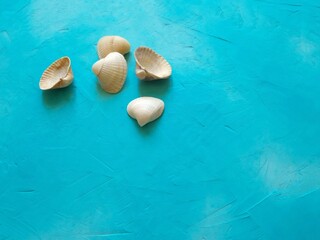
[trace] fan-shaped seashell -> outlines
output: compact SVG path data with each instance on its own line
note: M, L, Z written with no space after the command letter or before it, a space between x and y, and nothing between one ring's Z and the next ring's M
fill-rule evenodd
M138 123L141 127L145 125L150 122L154 121L162 115L164 108L164 102L160 99L152 97L140 97L133 100L129 103L127 107L127 111L130 116L138 121Z
M92 66L92 70L97 76L99 80L101 87L107 92L112 93L116 93L120 91L125 81L127 73L127 64L125 58L120 53L116 52L111 52L113 53L108 54L108 56L98 61Z
M98 55L100 59L106 57L109 53L114 52L118 52L124 55L130 51L130 46L129 42L125 39L119 36L105 36L101 38L100 38L97 45L97 49Z
M165 79L170 77L172 72L172 69L169 63L161 56L157 53L151 49L147 47L141 47L137 48L134 55L135 55L136 63L136 73L137 77L141 80L148 80Z
M72 83L73 79L73 75L71 67L71 61L69 57L62 57L51 64L43 73L40 79L39 86L41 90L46 90L59 88L63 88L68 86Z

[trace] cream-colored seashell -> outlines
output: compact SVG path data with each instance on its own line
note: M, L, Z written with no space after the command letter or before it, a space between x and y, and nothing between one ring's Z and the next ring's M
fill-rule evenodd
M130 51L130 46L129 42L125 39L119 36L105 36L101 38L100 38L97 45L97 49L98 55L100 59L106 57L109 53L114 52L118 52L124 55Z
M162 115L164 108L164 102L160 99L152 97L140 97L133 100L129 103L127 107L127 111L130 116L138 121L138 123L141 127L145 125L150 122L154 121Z
M116 52L111 52L113 53L108 54L108 56L98 61L92 66L92 70L97 76L99 80L101 87L107 92L112 93L116 93L120 91L126 79L127 73L127 64L125 58L120 53Z
M47 90L59 88L63 88L68 86L72 83L73 79L73 75L71 67L71 61L69 57L62 57L51 64L43 73L40 79L39 86L41 90Z
M172 72L172 69L169 63L161 56L157 53L151 49L147 47L141 47L137 48L134 55L135 55L136 63L136 73L137 77L141 80L148 80L165 79L170 77Z

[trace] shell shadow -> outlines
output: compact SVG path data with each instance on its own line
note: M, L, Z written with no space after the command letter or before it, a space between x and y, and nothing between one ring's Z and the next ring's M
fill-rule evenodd
M131 52L128 52L128 53L124 55L124 57L127 62L128 64L131 58Z
M139 90L140 96L148 96L161 98L162 97L166 94L167 94L169 88L171 84L172 78L170 77L169 79L165 79L150 81L139 81Z
M49 108L57 108L65 104L71 100L73 99L74 95L75 88L74 85L71 85L71 86L64 88L48 90L42 92L42 98L45 105Z
M99 96L104 97L106 97L108 95L101 87L97 79L96 84L96 89L99 95Z
M159 123L156 122L160 120L161 119L158 119L149 123L142 127L139 126L135 119L132 119L132 120L136 126L137 131L143 136L146 137L150 136L153 132L154 133L156 128Z

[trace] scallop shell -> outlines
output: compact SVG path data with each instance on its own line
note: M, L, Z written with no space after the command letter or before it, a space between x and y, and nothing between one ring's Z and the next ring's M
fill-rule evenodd
M160 99L152 97L140 97L133 100L128 104L127 109L129 116L137 120L138 124L142 127L148 123L153 121L160 117L162 115L164 108L164 102Z
M39 86L41 90L47 90L59 88L63 88L68 86L72 83L73 79L73 75L71 67L71 61L69 57L62 57L51 64L43 73L40 79Z
M137 77L141 80L148 80L165 79L170 77L172 72L172 69L169 63L161 56L157 53L151 49L147 47L141 47L137 48L134 55L135 55L136 63L136 73Z
M120 91L125 81L127 73L127 64L125 58L120 53L116 52L111 52L113 53L108 54L108 56L98 61L92 66L92 70L97 76L99 80L101 87L107 92L112 93L116 93Z
M130 51L130 46L129 42L125 39L119 36L105 36L101 38L100 38L97 45L97 50L99 58L101 59L107 56L109 53L114 52L118 52L124 55Z

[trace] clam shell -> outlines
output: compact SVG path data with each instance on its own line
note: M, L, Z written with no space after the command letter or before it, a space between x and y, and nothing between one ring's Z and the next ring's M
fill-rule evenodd
M96 74L99 80L99 82L102 88L107 92L112 93L116 93L120 91L123 86L124 83L127 75L127 64L125 58L120 53L116 52L113 52L109 54L105 58L101 59L95 63L92 67L92 71Z
M109 53L114 52L118 52L124 55L130 51L130 46L129 42L125 39L119 36L105 36L101 38L100 38L97 45L97 50L99 58L101 59L107 56Z
M138 124L142 127L148 123L153 121L160 117L162 115L164 108L164 102L160 99L152 97L140 97L133 100L128 104L127 109L129 116L137 120Z
M73 79L73 75L71 67L71 61L69 57L62 57L51 64L43 73L40 79L39 86L41 90L46 90L59 88L63 88L68 86L72 83Z
M134 55L136 60L136 73L137 77L141 80L148 80L165 79L170 77L172 72L172 69L169 63L161 56L157 53L151 49L147 47L140 47L138 48L137 48Z

